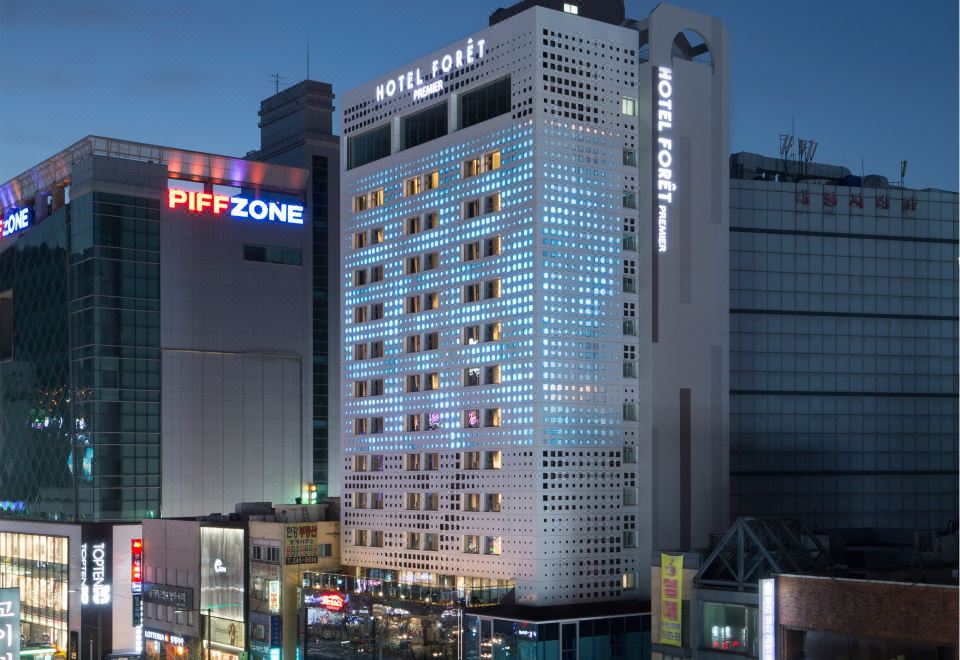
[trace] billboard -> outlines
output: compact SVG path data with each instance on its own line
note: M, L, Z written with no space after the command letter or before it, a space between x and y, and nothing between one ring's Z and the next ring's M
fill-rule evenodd
M286 525L284 544L284 564L301 564L316 563L318 559L318 540L319 532L317 523L304 523Z
M213 615L216 619L242 622L244 618L244 529L213 527L201 527L201 610L213 610Z
M20 617L21 613L20 588L2 588L0 592L0 658L20 658L21 627Z
M683 556L673 556L661 553L661 576L660 643L666 645L682 646L682 593L683 571Z

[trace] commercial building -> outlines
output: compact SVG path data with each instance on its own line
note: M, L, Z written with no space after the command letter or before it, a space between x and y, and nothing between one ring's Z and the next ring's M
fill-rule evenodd
M460 588L513 588L518 607L639 599L647 593L649 551L662 544L701 544L727 525L727 131L726 32L718 20L663 4L641 21L624 20L622 1L579 3L526 3L491 18L491 25L342 95L341 249L342 323L343 562L361 577Z
M958 286L958 194L949 191L903 189L878 176L856 177L843 167L742 153L731 156L730 211L731 446L730 455L732 508L734 515L773 515L803 518L813 529L888 528L943 530L958 522Z
M144 520L144 571L143 610L145 658L152 660L175 657L197 660L208 657L214 660L239 660L242 656L267 660L297 657L300 589L305 571L334 571L339 565L339 513L336 500L326 500L314 505L272 506L268 503L240 504L234 514L192 519Z
M249 159L304 168L309 171L306 202L311 211L312 295L311 310L312 336L312 397L313 483L316 487L315 498L337 495L339 487L339 447L338 443L340 352L337 348L340 335L339 290L339 137L332 134L334 93L330 84L309 80L305 80L263 101L260 108L261 149L247 154Z
M36 522L7 520L0 528L0 588L18 588L20 596L21 655L29 658L45 649L54 649L60 656L85 660L104 657L107 652L136 654L141 651L138 623L139 607L139 571L141 528L140 524L123 524Z
M312 478L312 355L309 306L312 266L310 209L304 206L308 171L297 168L93 136L87 137L0 186L4 219L0 250L0 506L3 516L101 521L203 514L246 500L293 501Z

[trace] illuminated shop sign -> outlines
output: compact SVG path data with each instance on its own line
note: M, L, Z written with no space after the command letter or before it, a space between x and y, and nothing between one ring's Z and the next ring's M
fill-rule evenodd
M143 635L145 639L167 643L168 643L178 646L185 646L186 642L184 637L171 633L145 629Z
M269 609L271 613L278 613L280 610L280 580L271 580L268 585L269 605Z
M657 242L658 252L663 253L667 252L667 227L673 194L677 188L672 176L673 171L672 132L672 70L665 67L658 67L656 86L657 105L655 110L657 139L656 143L654 168L656 172L655 180L657 215Z
M471 64L485 56L485 39L474 40L469 38L464 48L453 51L433 60L430 69L424 72L419 66L376 86L375 101L380 102L393 97L399 92L412 90L414 100L419 100L443 90L443 84L442 75Z
M108 605L111 601L111 587L108 581L108 545L104 542L99 543L83 543L80 547L81 573L81 605Z
M2 236L5 237L28 228L32 224L33 216L32 209L29 207L18 208L14 207L8 211L0 224L2 227Z
M142 572L143 550L142 539L136 538L131 540L131 583L132 593L141 593L142 589Z
M776 629L775 608L776 591L774 579L760 579L760 631L761 635L760 652L760 660L776 660L776 644L775 633Z
M346 603L344 596L338 592L334 591L305 591L303 595L304 605L308 607L319 607L328 611L335 612L340 612L344 610Z
M168 208L185 210L200 214L226 215L238 219L303 225L304 219L304 206L300 204L262 200L239 195L230 196L214 193L191 191L175 188L168 188Z
M21 651L20 645L21 639L21 610L20 587L0 589L0 658L19 658Z
M180 587L150 583L144 583L143 590L144 601L155 604L171 606L182 609L192 607L193 601L193 593L191 588Z

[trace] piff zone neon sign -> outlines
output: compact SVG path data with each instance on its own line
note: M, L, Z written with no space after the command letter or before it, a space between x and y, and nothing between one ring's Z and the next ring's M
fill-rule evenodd
M185 210L195 213L209 213L215 215L228 215L233 218L257 221L276 222L303 225L304 206L299 204L262 200L239 195L229 196L221 194L183 190L175 188L168 188L168 208Z

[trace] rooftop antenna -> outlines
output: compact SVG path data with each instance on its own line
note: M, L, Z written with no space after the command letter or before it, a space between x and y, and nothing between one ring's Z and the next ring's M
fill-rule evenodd
M280 87L283 82L285 85L286 78L279 73L275 73L270 76L275 86L275 93L279 93Z
M306 79L309 80L310 78L310 61L309 42L307 42L306 47Z
M907 160L901 160L900 163L900 187L903 188L904 186L905 176L907 169Z

